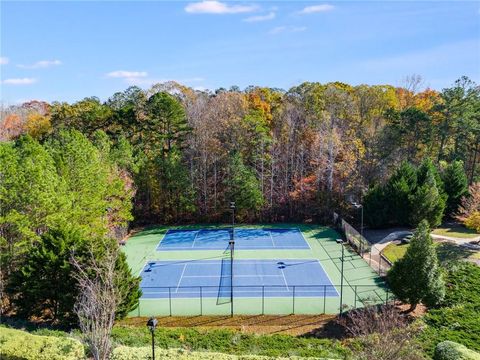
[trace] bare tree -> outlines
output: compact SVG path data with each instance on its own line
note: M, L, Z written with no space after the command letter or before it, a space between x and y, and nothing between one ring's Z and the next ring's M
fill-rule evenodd
M349 312L348 315L340 320L341 325L346 329L348 334L354 337L360 342L361 346L355 350L359 359L366 360L410 360L423 359L420 347L415 338L418 333L419 329L410 323L409 318L402 314L393 306L368 306L362 309L356 309Z
M72 255L72 262L77 270L76 276L79 288L79 294L74 308L79 320L79 326L83 334L84 340L88 346L95 360L104 360L108 359L112 348L111 338L110 337L115 318L116 309L122 300L122 296L117 289L117 275L115 270L115 266L118 256L118 248L110 249L106 246L106 251L100 261L91 251L90 258L85 262L81 262Z

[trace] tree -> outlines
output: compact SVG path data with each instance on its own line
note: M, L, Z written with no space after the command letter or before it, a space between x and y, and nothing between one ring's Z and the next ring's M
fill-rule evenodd
M382 227L388 225L390 219L389 215L391 211L390 206L390 199L386 197L384 187L380 185L376 185L369 189L369 190L365 196L363 201L365 216L365 220L367 224L374 228Z
M112 348L111 333L115 318L123 318L138 305L138 300L141 294L139 287L139 278L133 277L123 255L117 246L113 247L111 243L106 242L102 247L101 256L92 252L85 259L79 260L76 253L71 258L71 263L75 270L74 278L78 287L78 295L73 310L78 317L78 322L84 338L95 360L108 360Z
M79 279L76 272L78 266L82 267L90 278L97 276L97 269L90 266L91 262L102 263L107 259L110 253L119 252L118 246L114 240L108 239L90 239L80 229L73 226L65 226L52 229L42 235L41 239L28 253L21 267L13 274L9 280L8 290L19 313L26 317L35 316L68 324L75 323L74 305L79 293ZM138 301L141 294L139 287L139 278L132 275L124 254L120 253L115 256L114 270L116 275L114 285L120 299L114 310L115 317L119 319L123 318L138 305ZM71 262L74 255L75 261Z
M451 217L455 214L458 209L462 197L468 193L468 181L464 169L462 161L452 161L445 169L442 175L444 186L445 191L448 196L446 206L446 215Z
M412 211L412 205L408 197L414 192L417 187L417 173L415 168L411 163L403 162L387 182L385 191L387 200L390 203L389 208L390 212L386 215L391 217L392 220L398 224L404 225L409 222L409 217Z
M445 197L440 194L433 174L429 172L423 185L420 185L413 194L409 195L408 199L411 205L410 222L410 226L416 226L424 219L433 227L440 225L444 214L445 204Z
M27 254L24 263L10 279L9 292L14 294L13 299L19 313L27 317L36 316L66 323L74 321L72 310L77 296L77 285L74 275L74 269L70 262L71 252L74 249L80 262L86 254L86 242L79 229L63 227L65 228L52 229L42 235L41 239Z
M458 211L456 215L456 219L462 222L464 222L472 215L476 212L480 212L480 181L469 186L468 190L468 194L462 197L460 207L459 205Z
M230 174L226 184L227 196L227 201L236 201L237 214L240 219L244 219L259 210L263 204L264 200L260 187L259 181L251 170L243 164L243 157L237 152L231 155L229 170Z
M445 295L445 282L438 261L437 254L430 235L430 230L428 221L422 220L419 224L416 230L404 257L394 263L387 276L391 288L395 295L402 301L411 305L410 310L412 312L421 301L428 306L433 306L439 304L443 299Z
M185 137L189 132L190 128L187 123L185 111L180 102L171 95L165 92L160 92L151 96L146 103L147 116L142 129L144 140L141 146L148 151L160 150L162 156L169 152L174 146L179 149L182 149ZM151 155L159 155L155 152Z

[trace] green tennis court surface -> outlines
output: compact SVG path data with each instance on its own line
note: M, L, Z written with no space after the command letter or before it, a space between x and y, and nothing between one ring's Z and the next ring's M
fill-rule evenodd
M142 275L142 289L144 293L138 307L130 316L173 315L225 315L230 313L232 305L230 300L233 296L233 309L236 314L310 314L337 313L340 308L340 296L342 291L342 307L359 307L366 303L383 303L392 296L383 282L362 258L350 251L345 251L343 288L340 287L341 245L334 241L340 236L334 230L322 226L290 224L270 225L235 226L235 234L244 234L243 248L236 248L233 264L233 278L229 272L230 252L225 247L225 231L232 231L229 227L199 225L195 226L175 227L159 226L146 229L131 237L124 248L129 263L134 273ZM288 237L263 249L267 243L267 235L290 233L297 237L290 241ZM180 233L185 240L172 238L169 242L179 249L160 250L166 234ZM206 233L206 243L195 249L189 233L193 234ZM295 270L295 264L310 264L298 266ZM298 240L305 242L306 246Z

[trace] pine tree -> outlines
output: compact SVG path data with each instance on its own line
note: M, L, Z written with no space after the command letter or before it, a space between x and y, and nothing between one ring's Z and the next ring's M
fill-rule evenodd
M433 306L441 302L445 295L445 284L441 270L439 267L436 251L431 238L429 225L427 221L423 219L420 223L412 239L404 257L394 263L388 274L388 280L391 288L395 295L402 301L411 305L410 309L412 312L421 301L428 306Z
M386 199L389 203L389 210L388 217L389 215L396 224L407 225L409 219L409 215L411 212L411 205L408 200L410 195L414 192L417 186L417 178L416 169L409 162L403 162L387 182L385 191L386 195Z
M464 169L462 161L452 161L445 169L442 175L445 191L448 196L446 206L446 215L451 217L456 213L460 204L462 197L468 194L468 181Z
M380 185L376 185L370 189L365 196L363 201L365 216L365 222L374 228L377 228L389 225L389 217L390 209L389 204L389 199L386 197L384 187Z
M75 248L76 257L81 258L87 253L86 243L80 231L72 227L65 227L51 230L42 235L41 240L28 253L22 267L17 270L10 279L8 289L11 294L16 294L12 298L20 315L27 316L37 316L67 322L75 321L72 311L77 295L76 282L72 275L73 267L70 262L72 252Z
M260 188L260 184L253 171L244 164L242 156L237 151L231 156L229 169L230 175L226 183L227 199L236 202L237 214L240 219L245 219L248 215L252 215L259 211L264 202L263 195Z
M445 206L445 197L441 195L437 187L433 172L428 172L424 184L418 187L414 194L409 196L409 200L411 208L410 219L410 225L414 227L418 225L424 219L429 223L431 227L437 227L441 222L443 217Z

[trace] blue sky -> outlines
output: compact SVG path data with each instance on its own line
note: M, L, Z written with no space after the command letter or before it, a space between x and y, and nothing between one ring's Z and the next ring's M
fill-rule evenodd
M82 2L1 2L1 98L3 102L14 103L31 99L45 100L75 101L87 96L97 96L104 100L117 91L122 91L131 84L147 88L154 82L175 80L192 87L214 89L220 87L260 85L287 89L304 81L341 81L353 84L387 84L400 85L405 75L422 74L426 85L438 89L449 86L463 74L480 83L480 7L478 2L441 2L385 1L321 2L255 1L229 2L208 1Z

